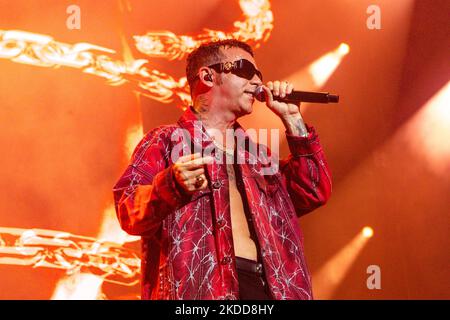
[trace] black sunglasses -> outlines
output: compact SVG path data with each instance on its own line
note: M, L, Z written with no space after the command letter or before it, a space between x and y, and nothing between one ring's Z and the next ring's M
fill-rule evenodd
M208 66L208 67L213 69L217 72L224 72L226 73L230 72L242 78L249 80L251 80L254 76L256 74L262 82L263 78L262 73L249 61L245 59L241 59L233 62L227 62L219 63Z

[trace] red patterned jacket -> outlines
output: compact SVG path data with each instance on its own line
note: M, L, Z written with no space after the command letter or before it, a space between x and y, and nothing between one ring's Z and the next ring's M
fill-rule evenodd
M208 188L188 196L180 192L171 173L171 151L181 142L187 145L183 135L173 133L185 128L194 138L194 129L200 130L203 139L193 139L197 148L207 148L212 142L192 111L188 109L176 124L157 128L146 134L135 150L131 162L113 189L118 219L123 229L130 234L142 236L142 299L239 299L238 281L235 267L229 201L227 174L225 165L216 162L207 166L207 175L210 182ZM298 217L324 204L329 198L331 191L331 176L317 135L311 126L308 137L304 138L287 134L287 139L291 153L288 160L280 161L278 172L272 175L261 175L264 160L248 161L240 165L240 182L244 184L247 202L259 244L261 257L269 287L274 299L312 299L311 281L303 253L303 237L298 224ZM238 145L236 152L254 160L254 156L245 145ZM222 156L217 148L213 155L217 157ZM247 143L252 143L247 135Z

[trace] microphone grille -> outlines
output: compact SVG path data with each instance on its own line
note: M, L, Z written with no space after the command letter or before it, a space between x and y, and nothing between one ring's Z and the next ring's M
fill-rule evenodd
M265 102L265 94L264 90L262 86L258 86L255 90L254 95L257 100L261 102Z

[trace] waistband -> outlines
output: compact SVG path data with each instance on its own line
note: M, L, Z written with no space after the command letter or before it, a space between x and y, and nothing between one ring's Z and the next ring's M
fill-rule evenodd
M253 273L259 276L263 276L263 267L262 263L257 263L259 262L240 257L236 257L236 268L239 270L248 272Z

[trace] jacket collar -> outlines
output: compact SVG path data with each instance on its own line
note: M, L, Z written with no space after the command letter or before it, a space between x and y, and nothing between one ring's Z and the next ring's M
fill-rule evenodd
M215 148L213 140L206 130L201 121L197 116L191 106L189 107L180 118L178 121L179 126L189 133L189 137L184 137L191 147L191 152L193 153L203 151L207 148ZM261 160L267 161L267 155L261 155L261 146L254 142L248 134L238 122L236 121L234 125L234 130L239 130L240 139L237 139L238 143L236 147L237 155L257 171L261 170Z

